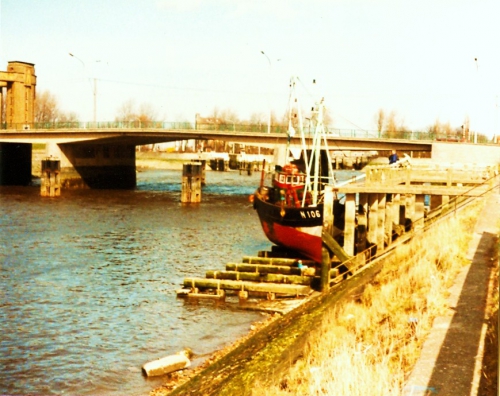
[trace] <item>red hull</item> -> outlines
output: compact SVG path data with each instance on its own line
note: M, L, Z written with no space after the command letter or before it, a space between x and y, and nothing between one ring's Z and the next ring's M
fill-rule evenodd
M320 236L312 235L293 227L284 226L276 223L271 225L264 221L261 221L263 229L268 239L276 244L296 251L320 264L321 260L321 254L322 240Z
M284 215L282 216L281 207L262 200L258 191L254 197L254 206L258 214L264 233L269 240L277 245L293 250L306 257L319 263L321 262L321 254L322 240L321 236L322 228L322 207L308 208L304 208L286 207Z

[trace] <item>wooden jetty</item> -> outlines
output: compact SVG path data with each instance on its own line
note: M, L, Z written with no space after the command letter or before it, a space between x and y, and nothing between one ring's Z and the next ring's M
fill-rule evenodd
M297 297L307 296L313 290L311 286L316 276L316 269L312 261L299 259L260 257L247 257L243 258L241 263L228 263L224 271L206 271L206 278L184 278L183 288L177 292L179 296L219 298L224 298L227 292L234 292L242 299L246 299L250 295L265 297L272 301L276 296ZM306 264L313 265L309 268Z
M461 201L486 194L492 187L499 170L496 166L480 167L469 165L456 166L431 164L420 166L403 162L396 166L365 167L366 177L364 181L340 186L327 186L325 192L322 262L318 263L298 257L296 253L274 246L271 251L259 252L258 256L246 256L238 263L227 263L224 271L208 270L203 278L185 278L183 288L176 293L180 296L218 298L225 298L226 292L237 294L242 301L252 295L273 300L278 297L305 297L315 290L324 291L349 276L359 273L372 259L385 251L399 238L405 234L418 233L424 229L426 221L452 209ZM341 234L334 226L333 201L342 195L344 210L342 218L343 228Z

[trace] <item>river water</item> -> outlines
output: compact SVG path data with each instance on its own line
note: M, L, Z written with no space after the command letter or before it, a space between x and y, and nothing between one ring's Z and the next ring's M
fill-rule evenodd
M222 304L211 301L192 302L175 296L185 276L203 277L207 269L223 269L227 262L240 260L243 255L253 255L270 247L248 198L258 184L260 175L240 175L236 172L207 172L207 185L203 190L201 204L181 205L180 200L181 171L155 170L138 173L137 189L132 191L110 190L64 190L59 198L41 198L38 187L0 187L0 394L144 395L162 383L162 378L146 379L140 371L144 363L179 351L188 346L198 356L206 355L248 333L250 324L263 318L261 314L239 310L236 302Z

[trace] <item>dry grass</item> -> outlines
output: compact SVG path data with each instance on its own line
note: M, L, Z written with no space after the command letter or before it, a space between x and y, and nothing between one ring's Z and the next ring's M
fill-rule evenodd
M447 291L458 272L468 261L465 257L472 230L480 207L475 205L416 237L409 244L401 246L385 265L383 270L355 301L349 301L335 307L324 319L315 333L310 334L304 357L292 365L284 378L276 379L276 383L270 387L255 386L252 394L273 396L286 395L385 395L400 395L407 375L418 358L422 344L431 327L433 319L447 309Z

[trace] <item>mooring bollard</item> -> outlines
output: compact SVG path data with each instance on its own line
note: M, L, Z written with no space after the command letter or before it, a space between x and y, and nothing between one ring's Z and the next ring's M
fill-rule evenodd
M201 176L202 170L202 164L198 162L193 162L191 163L183 164L182 185L181 198L181 202L186 203L197 203L201 202L201 188L202 180Z
M53 197L60 196L61 193L60 188L60 160L54 157L48 157L44 160L42 160L41 171L41 196L46 197Z

